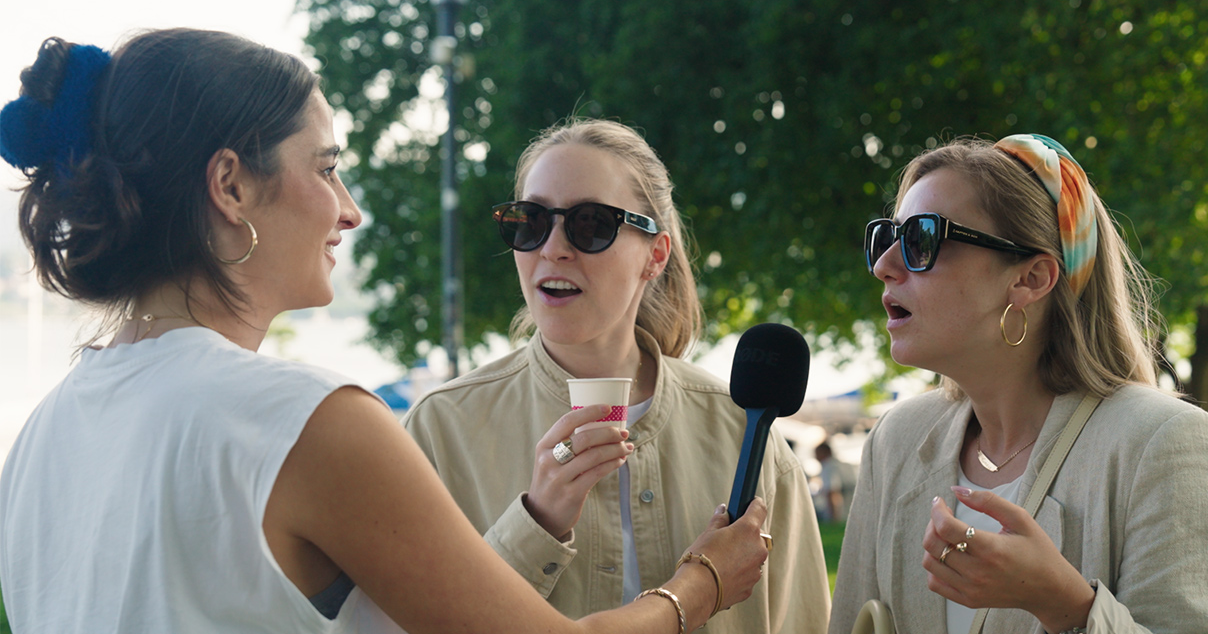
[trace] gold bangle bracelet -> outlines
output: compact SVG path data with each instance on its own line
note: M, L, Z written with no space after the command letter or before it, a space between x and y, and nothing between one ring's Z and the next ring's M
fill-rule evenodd
M717 593L715 605L710 615L710 619L722 609L724 595L722 579L720 574L713 562L704 554L696 554L689 551L684 554L679 560L676 565L676 570L685 563L693 560L697 560L706 567L711 573L715 581Z
M687 626L685 614L679 599L673 592L661 587L646 590L640 593L637 598L637 601L648 595L657 595L665 598L671 601L673 605L677 615L679 627L679 634L687 634Z

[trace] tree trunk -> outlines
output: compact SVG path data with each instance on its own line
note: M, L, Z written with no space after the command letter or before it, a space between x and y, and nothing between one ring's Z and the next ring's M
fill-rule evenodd
M1196 313L1196 320L1194 341L1195 345L1194 351L1190 358L1191 370L1190 378L1186 385L1190 397L1203 408L1208 402L1208 304L1198 306Z

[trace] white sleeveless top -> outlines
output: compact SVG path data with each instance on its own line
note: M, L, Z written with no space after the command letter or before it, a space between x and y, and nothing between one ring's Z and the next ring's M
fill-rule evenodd
M0 578L6 610L14 631L71 633L138 632L176 633L195 632L401 632L359 589L353 590L334 622L322 616L283 573L272 556L262 530L266 504L281 465L314 410L332 391L352 381L336 374L302 364L270 358L240 348L207 328L184 328L136 344L83 352L79 363L33 412L8 456L0 482Z
M968 507L958 501L954 513L955 518L975 528L976 531L997 535L1002 529L1002 525L992 517ZM968 634L977 611L950 600L945 600L947 615L947 630L949 634ZM959 476L959 485L977 491L990 491L1007 501L1016 505L1022 477L994 488L990 489L976 485L966 477L962 469ZM970 547L974 546L976 542L970 541Z

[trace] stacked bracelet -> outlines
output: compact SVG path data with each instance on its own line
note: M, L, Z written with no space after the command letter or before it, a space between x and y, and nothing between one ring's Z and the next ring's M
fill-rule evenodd
M685 563L694 560L698 561L709 569L715 581L717 593L716 598L716 602L711 614L710 619L720 611L723 604L723 583L719 572L716 567L706 555L702 554L696 554L689 551L684 554L678 561L676 565L677 570Z
M637 600L652 594L666 598L671 601L677 614L679 627L679 634L687 634L687 626L685 614L679 599L673 592L661 587L649 589L642 592L638 595Z

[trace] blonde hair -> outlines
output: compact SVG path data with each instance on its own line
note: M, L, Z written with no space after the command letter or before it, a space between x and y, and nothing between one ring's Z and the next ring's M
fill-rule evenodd
M1045 386L1056 394L1085 391L1104 397L1125 383L1156 385L1156 337L1162 322L1154 307L1154 281L1136 260L1121 237L1113 218L1096 192L1090 192L1098 224L1098 252L1086 287L1079 297L1073 293L1063 264L1060 277L1051 294L1041 333L1043 344L1038 370ZM927 174L942 169L950 169L972 182L985 212L995 225L994 233L1013 242L1048 253L1063 263L1055 203L1035 176L1022 163L983 139L960 138L916 157L902 173L896 204L899 208L908 189ZM941 386L950 397L958 398L962 394L955 382L944 376ZM1028 256L1003 255L1022 259Z
M672 198L673 185L666 168L652 147L632 128L613 121L575 118L546 129L527 147L517 162L514 199L521 200L529 172L539 157L549 148L565 144L578 144L603 150L618 158L632 173L635 195L643 204L643 208L632 210L653 217L660 231L670 235L670 253L664 272L648 283L639 306L636 323L654 337L664 354L676 357L685 355L701 333L702 313L691 263L693 244ZM517 313L512 321L510 334L513 341L529 336L536 327L526 304Z

